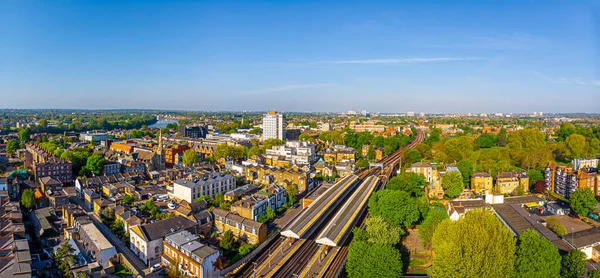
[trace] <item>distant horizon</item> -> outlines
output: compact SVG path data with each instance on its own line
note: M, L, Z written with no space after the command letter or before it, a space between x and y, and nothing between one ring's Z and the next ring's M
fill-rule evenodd
M465 113L472 111L512 111L517 114L532 111L567 111L562 113L599 113L598 98L600 91L600 5L591 1L535 1L501 2L378 1L338 3L326 0L317 2L291 1L269 3L208 1L188 2L153 1L42 1L0 1L0 32L4 39L0 47L0 92L1 106L17 108L49 108L118 109L123 106L140 109L219 111L261 110L275 108L285 111L342 111L359 108L374 111L399 111Z
M250 114L261 113L265 113L273 110L272 109L262 110L185 110L167 109L145 108L89 108L91 109L83 108L0 108L0 112L12 110L35 111L33 110L48 111L55 110L59 111L63 110L84 111L142 111L147 112L151 111L162 112L179 112L202 113L246 113ZM536 111L514 112L504 112L500 111L492 112L425 112L409 111L391 112L371 111L367 110L368 113L385 114L406 114L410 112L413 112L417 118L421 112L427 115L465 114L472 113L472 116L478 116L481 114L486 114L493 117L496 113L500 113L504 115L514 114L519 115L525 115L542 112L543 113L542 117L546 115L575 115L579 114L588 115L600 115L600 112L554 112ZM284 114L288 113L297 114L311 114L315 113L324 114L341 114L353 111L357 113L356 115L361 115L361 110L347 109L349 110L337 111L288 111L274 110Z

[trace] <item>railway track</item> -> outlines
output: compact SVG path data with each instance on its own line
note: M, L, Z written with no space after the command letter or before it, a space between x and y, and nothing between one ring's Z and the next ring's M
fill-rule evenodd
M348 253L348 249L351 242L351 236L349 236L347 240L347 244L344 244L336 254L329 266L322 266L327 268L322 277L327 278L334 278L338 277L341 270L345 264ZM385 158L390 158L388 162L392 162L384 171L386 175L391 176L393 169L393 165L399 163L402 155L407 149L413 148L424 140L424 135L420 130L417 135L413 141L408 145L402 148L392 155ZM368 212L360 219L358 226L364 226L364 222L368 217ZM382 182L376 190L384 189L386 182Z
M292 255L271 277L297 277L307 265L313 257L318 255L319 246L314 239L324 228L335 213L330 213L326 218L308 237L306 240L296 243L302 245ZM379 175L382 171L384 175L391 176L394 168L400 161L404 151L415 146L424 140L424 135L420 130L412 142L379 161L384 165L383 169L369 167L358 171L355 173L361 181L367 177L373 175ZM338 274L340 269L345 265L349 244L344 244L334 258L325 274L325 277L334 277ZM256 260L256 265L262 265L268 258L268 254L263 253ZM272 246L279 246L284 243L284 238L279 238ZM240 277L253 277L253 271L247 271ZM360 226L364 223L367 213L361 215ZM376 190L382 189L387 181L383 181ZM349 236L346 242L348 243L351 237Z

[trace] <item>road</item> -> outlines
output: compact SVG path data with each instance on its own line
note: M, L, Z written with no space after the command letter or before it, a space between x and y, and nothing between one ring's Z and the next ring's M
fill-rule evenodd
M90 211L86 211L88 215L98 229L117 250L120 253L124 255L127 259L136 269L142 276L146 277L146 274L149 273L149 268L144 264L142 260L137 257L123 242L114 235L106 225L101 222L97 215ZM78 198L69 198L71 202L77 204L83 208L82 201Z
M145 271L147 267L145 265L126 245L111 232L109 228L98 219L98 216L93 213L88 213L95 225L106 238L115 246L119 253L122 253L127 259L136 269L140 273L145 275Z

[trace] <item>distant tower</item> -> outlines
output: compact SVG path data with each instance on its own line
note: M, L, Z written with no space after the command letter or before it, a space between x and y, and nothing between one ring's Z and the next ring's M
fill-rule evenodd
M159 129L158 140L158 144L157 153L159 157L159 164L157 168L159 168L159 170L164 170L165 168L164 152L163 149L162 133L161 129Z
M269 139L276 139L285 140L286 130L285 117L283 114L275 112L276 111L272 111L267 114L263 115L263 141Z

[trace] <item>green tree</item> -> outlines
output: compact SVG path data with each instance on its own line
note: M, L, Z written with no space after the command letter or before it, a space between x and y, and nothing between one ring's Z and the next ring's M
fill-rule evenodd
M104 165L106 164L106 159L100 154L95 154L87 158L87 160L85 168L95 175L101 175L104 169Z
M474 140L474 144L476 148L491 148L497 145L497 143L498 139L496 135L492 133L483 133Z
M530 186L533 186L536 182L540 180L544 180L544 176L542 172L543 171L532 169L531 170L527 170L526 173L529 178L529 182ZM539 192L537 193L541 193L543 192Z
M589 211L594 211L598 203L595 197L593 192L588 188L580 188L571 194L569 199L570 205L572 210L578 214L582 216L587 216Z
M538 232L531 230L526 230L520 234L517 241L516 254L513 277L518 278L541 277L539 278L552 277L560 277L561 261L561 257L559 253L558 248L545 238L540 236Z
M35 198L33 189L27 189L23 191L20 202L24 207L28 209L32 209L35 208Z
M28 142L30 138L30 132L29 128L24 128L20 130L18 134L19 141L23 143Z
M592 271L588 273L588 278L600 278L600 271L598 270L592 270Z
M453 162L458 161L469 158L473 152L473 141L470 137L466 136L461 136L459 137L452 137L445 141L443 145L447 158L445 162Z
M441 209L432 209L427 215L419 228L418 234L422 241L423 246L427 248L431 248L431 243L433 235L438 225L444 220L449 218L445 210Z
M586 146L586 141L584 136L577 134L572 134L566 138L565 143L567 150L571 157L572 158L579 158L584 154Z
M570 123L562 123L558 132L558 137L563 141L567 139L568 137L576 132L576 129L574 125Z
M115 218L115 214L113 209L109 207L107 207L101 211L101 215L103 218L104 219L113 219Z
M248 157L251 158L255 156L257 156L265 152L264 151L264 150L257 146L253 146L249 149L248 153Z
M16 152L16 151L19 147L19 143L18 141L14 139L9 139L6 146L6 153L11 156L13 156Z
M201 196L193 200L193 202L201 202L203 200L207 202L207 206L212 206L213 203L211 198L205 195L201 195Z
M276 213L275 212L272 208L268 207L267 207L266 211L258 217L258 222L265 223L275 218L276 217Z
M395 227L386 222L384 218L380 216L374 216L376 217L371 217L366 220L366 231L368 234L368 242L376 244L388 244L393 245L397 244L400 240L402 229L398 227Z
M410 165L417 162L421 161L423 158L423 156L418 150L414 149L408 149L404 154L404 159L403 157L404 165Z
M461 194L464 187L463 184L463 178L460 172L456 171L453 171L445 173L442 179L442 186L445 192L445 195L449 197L450 198L454 198L460 195Z
M367 241L369 238L369 236L367 232L361 228L359 227L354 227L352 230L353 235L353 239L356 241Z
M551 216L546 219L546 224L547 228L554 232L557 235L562 237L563 236L567 234L567 231L565 227L559 221L555 216Z
M587 260L586 254L581 251L577 249L573 249L562 258L561 265L561 277L566 278L576 278L585 275L586 271L585 265Z
M392 190L404 191L410 193L414 197L422 196L424 191L423 188L428 184L423 175L411 172L404 172L399 175L392 178L389 181L386 185L386 188Z
M410 193L406 192L385 189L380 191L373 193L368 202L369 212L370 216L382 216L390 225L409 227L416 223L420 217L419 209L415 198L411 197Z
M184 152L182 161L183 163L183 165L190 165L195 164L200 162L200 160L198 154L194 150L190 149Z
M290 206L294 204L297 200L297 196L299 193L298 185L296 184L292 184L285 187L288 199L288 203Z
M508 143L508 138L506 130L503 127L498 134L497 139L497 146L503 147L507 145Z
M471 161L467 160L460 160L456 165L460 172L463 178L463 185L467 185L470 184L470 178L474 171L473 163Z
M131 195L125 194L127 195L124 195L122 200L123 202L124 203L129 205L133 204L134 200L134 199Z
M312 136L306 133L301 133L303 134L300 134L298 139L301 141L305 141L312 142L315 140Z
M388 244L374 244L363 241L355 241L349 246L346 268L349 277L352 278L357 277L364 278L397 277L401 277L403 273L401 256L399 250Z
M513 271L515 252L515 239L513 235L490 210L472 210L466 213L465 217L456 221L444 220L440 223L434 233L432 240L432 247L435 254L433 261L433 277L509 277Z
M234 236L231 230L229 230L224 233L220 242L219 241L219 246L224 249L228 250L232 250L235 241Z
M252 244L242 244L238 249L238 251L241 256L245 256L254 250L257 246Z

